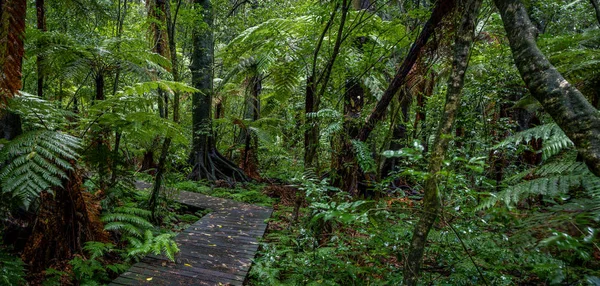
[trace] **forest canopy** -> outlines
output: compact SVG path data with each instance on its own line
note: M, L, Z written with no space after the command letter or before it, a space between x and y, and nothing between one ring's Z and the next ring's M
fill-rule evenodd
M147 255L159 255L176 264L185 252L174 238L215 208L195 209L177 199L181 190L274 209L248 273L242 280L248 285L600 285L600 59L600 2L596 0L117 0L0 0L0 285L100 285L109 283Z

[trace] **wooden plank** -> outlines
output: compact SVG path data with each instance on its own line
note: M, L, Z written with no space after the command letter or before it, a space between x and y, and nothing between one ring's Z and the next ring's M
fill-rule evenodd
M167 268L174 269L182 269L185 271L192 273L203 274L220 277L227 279L233 280L244 281L246 275L239 275L230 273L226 273L212 270L204 268L201 268L199 263L189 261L195 264L181 263L170 263L162 264L163 260L158 260L150 257L146 257L142 262L147 263L153 265L157 264Z
M149 255L115 280L111 285L242 285L252 264L253 259L259 246L258 240L263 237L267 227L266 221L271 215L273 210L269 208L236 202L228 199L217 198L195 193L181 191L177 202L200 208L214 210L176 236L175 239L181 251L176 257L176 262L171 262L161 256ZM147 188L148 184L135 184L140 188Z
M236 284L240 283L240 279L233 279L226 277L208 274L209 273L196 273L187 271L183 269L177 269L165 267L160 267L160 269L157 269L158 266L141 263L135 264L135 269L143 269L154 272L155 270L160 270L159 274L165 273L165 275L169 275L182 276L193 279L200 279L203 281L226 284Z

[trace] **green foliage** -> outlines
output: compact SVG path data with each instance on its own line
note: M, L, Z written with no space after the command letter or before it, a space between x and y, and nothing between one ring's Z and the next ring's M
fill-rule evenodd
M84 249L89 255L88 258L76 256L73 260L69 261L73 268L73 273L75 280L84 285L101 285L100 282L108 282L111 280L109 276L109 271L115 274L119 274L128 269L129 265L123 264L106 264L104 257L109 253L115 251L113 246L115 245L92 241L85 244Z
M351 140L358 163L362 170L366 172L374 172L375 170L376 164L367 145L363 142L356 140Z
M20 258L14 256L7 253L0 249L0 284L5 285L25 285L25 265Z
M101 220L106 223L105 230L121 233L123 239L129 242L129 245L125 252L127 258L137 260L148 254L152 253L156 255L162 254L174 262L174 256L179 250L173 239L176 234L168 233L163 233L155 236L153 232L154 226L147 220L151 217L151 212L147 210L134 207L133 204L123 206L114 208L113 211L103 215Z
M151 230L146 230L142 238L131 237L129 241L131 245L127 251L127 255L132 258L138 259L151 253L157 255L163 254L172 261L174 261L174 256L179 250L178 246L173 240L175 234L169 233L160 234L156 236L153 234Z
M151 217L151 212L147 210L134 207L130 204L125 206L117 207L113 211L103 215L101 220L106 223L105 229L109 231L117 231L122 233L126 237L133 237L142 238L146 230L153 228L153 225L147 220Z
M70 161L77 160L81 142L78 138L59 132L44 130L28 132L5 144L0 155L0 160L8 163L3 167L0 173L0 179L2 183L2 192L20 200L21 204L27 208L43 191L48 191L53 187L58 187L62 185L62 180L67 179L66 171L75 169Z
M572 142L558 126L556 123L550 123L531 128L516 134L507 138L493 148L495 149L504 148L511 146L515 146L523 142L527 143L535 139L539 139L543 140L543 147L541 151L545 160L557 154L566 149L570 149L574 146Z

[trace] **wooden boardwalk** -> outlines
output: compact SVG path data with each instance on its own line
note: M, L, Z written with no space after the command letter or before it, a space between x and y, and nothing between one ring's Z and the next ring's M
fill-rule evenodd
M259 246L258 241L263 235L267 226L265 220L271 216L272 209L189 192L181 191L177 201L184 204L204 209L209 209L213 210L174 238L181 251L176 257L176 262L171 262L164 257L151 255L138 262L109 285L242 285L246 277ZM139 182L138 187L144 187Z

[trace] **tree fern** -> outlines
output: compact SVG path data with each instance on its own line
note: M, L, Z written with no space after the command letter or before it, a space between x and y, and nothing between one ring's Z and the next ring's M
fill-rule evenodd
M72 162L77 159L81 143L78 138L59 132L45 130L28 132L18 137L4 146L0 155L2 161L7 162L0 173L0 180L2 184L2 192L18 198L26 208L38 197L41 192L49 190L53 187L61 186L63 179L67 179L66 170L73 170Z

